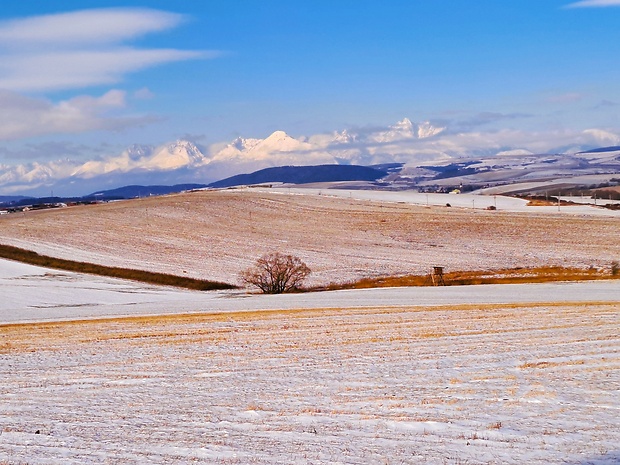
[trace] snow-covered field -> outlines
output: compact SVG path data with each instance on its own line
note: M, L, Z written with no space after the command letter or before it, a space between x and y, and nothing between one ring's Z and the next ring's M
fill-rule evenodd
M192 298L192 307L201 314L0 326L0 464L183 464L192 463L237 464L617 464L620 459L618 419L620 407L620 314L618 302L430 305L358 305L366 291L350 293L352 307L323 293L324 306L340 308L210 313L211 298L206 297L202 305ZM526 287L511 288L519 295ZM242 309L244 299L234 299Z
M274 187L270 189L264 189L263 192L276 192L306 195L319 195L353 199L427 206L444 206L448 203L453 207L483 210L492 207L508 212L546 213L551 214L595 216L602 216L620 218L620 211L598 208L601 204L618 202L611 200L599 200L596 207L594 199L585 199L581 197L575 197L561 196L562 200L572 201L581 205L561 206L543 206L529 207L526 200L513 197L498 195L486 195L465 193L461 194L421 193L410 191L390 191L335 189Z
M217 191L208 191L106 204L6 215L0 218L0 242L58 257L236 283L239 273L265 253L275 251L297 255L312 269L309 285L322 285L379 276L428 273L432 266L444 266L446 271L548 266L608 268L612 260L620 260L620 212L586 206L558 207L526 207L522 200L498 196L429 194L426 207L426 194L407 192L380 192L275 188L268 191L254 188ZM497 211L485 211L486 207L497 204Z
M620 281L422 288L392 288L267 296L235 291L202 293L50 270L0 260L0 465L145 464L572 464L620 464ZM0 219L1 240L69 257L127 266L140 262L155 270L228 275L258 252L257 245L269 238L310 260L323 279L392 270L384 264L400 261L407 267L447 260L473 268L500 263L608 264L620 251L617 217L489 212L468 213L451 209L434 210L381 200L292 195L228 193L176 197L89 207Z
M203 292L152 286L130 281L46 269L0 259L0 289L2 293L0 304L0 324L105 318L127 316L250 311L331 308L377 308L470 304L520 304L546 302L564 303L587 302L618 302L620 298L620 280L564 283L546 283L523 285L490 285L478 286L385 288L277 295L250 294L244 291Z

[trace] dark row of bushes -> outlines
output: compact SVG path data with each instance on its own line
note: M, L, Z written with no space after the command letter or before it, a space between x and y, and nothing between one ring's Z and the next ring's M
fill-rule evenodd
M116 278L127 279L151 284L171 286L196 290L212 290L233 289L237 287L227 283L204 280L161 273L116 267L112 267L51 257L39 254L35 252L12 246L0 244L0 257L33 265L75 272L92 274Z

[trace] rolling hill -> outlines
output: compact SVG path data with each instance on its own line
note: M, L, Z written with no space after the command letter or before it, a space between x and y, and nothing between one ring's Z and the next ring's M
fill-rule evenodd
M303 166L287 166L263 169L249 174L243 174L234 176L209 184L209 187L217 188L278 182L296 184L302 184L322 182L355 181L375 181L387 175L386 170L369 167L353 165L331 165Z

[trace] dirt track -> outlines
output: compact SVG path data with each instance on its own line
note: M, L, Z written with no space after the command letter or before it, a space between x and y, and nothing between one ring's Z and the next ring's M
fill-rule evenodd
M272 194L247 190L200 192L95 205L13 214L0 218L0 242L19 246L57 257L187 275L193 277L236 282L239 271L246 268L263 253L277 251L299 255L313 271L310 284L348 281L362 277L426 272L434 265L444 265L448 271L554 265L584 267L609 267L610 261L620 259L619 225L616 218L582 217L514 213L361 201L317 196Z

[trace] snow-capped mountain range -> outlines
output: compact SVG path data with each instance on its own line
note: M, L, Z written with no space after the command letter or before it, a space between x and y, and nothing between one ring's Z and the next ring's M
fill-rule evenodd
M463 134L451 132L445 127L434 125L429 122L415 123L406 118L393 125L383 128L349 130L296 138L282 131L276 131L264 139L238 138L229 143L203 147L186 140L180 140L159 146L133 145L121 153L85 162L66 160L10 166L0 166L0 194L28 194L54 191L62 195L78 195L100 189L138 183L152 184L200 182L207 183L237 174L249 172L264 168L288 165L346 164L367 165L398 162L412 168L426 164L449 163L457 159L503 156L517 157L535 153L535 141L522 146L506 145L499 140L479 137L474 133ZM615 134L605 133L584 133L579 149L598 147L596 137L620 140ZM590 158L598 156L589 154Z

